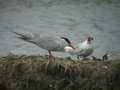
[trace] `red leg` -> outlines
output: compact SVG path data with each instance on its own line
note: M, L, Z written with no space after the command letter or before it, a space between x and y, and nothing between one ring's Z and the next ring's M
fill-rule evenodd
M49 53L50 58L54 58L52 55L51 51L48 51Z

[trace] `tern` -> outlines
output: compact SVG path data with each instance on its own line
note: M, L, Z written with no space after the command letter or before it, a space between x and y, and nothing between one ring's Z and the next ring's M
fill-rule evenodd
M83 42L76 45L75 48L76 49L74 49L69 46L67 46L63 49L65 49L65 52L70 53L72 55L77 55L78 60L80 58L78 57L83 57L84 60L85 58L93 53L93 48L94 50L92 42L93 38L92 37L88 37L88 39L84 41Z
M71 42L68 38L64 37L54 36L40 35L40 33L36 33L26 34L21 34L16 32L12 32L19 36L18 38L22 39L23 40L34 44L40 47L40 48L48 50L49 54L50 57L53 58L53 56L51 52L52 51L58 51L65 52L64 48L67 46L68 46L74 49L74 47L71 43Z

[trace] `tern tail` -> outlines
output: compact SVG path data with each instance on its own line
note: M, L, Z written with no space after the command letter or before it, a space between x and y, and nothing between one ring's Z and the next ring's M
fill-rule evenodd
M30 41L31 39L31 37L27 35L24 35L16 32L12 32L19 36L20 37L16 37L19 38L25 41Z

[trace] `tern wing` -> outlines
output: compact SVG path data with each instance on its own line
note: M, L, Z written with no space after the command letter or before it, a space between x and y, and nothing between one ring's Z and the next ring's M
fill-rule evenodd
M15 32L12 33L14 33L19 36L16 38L19 38L20 39L28 42L35 43L35 39L40 37L40 34L36 33L27 34L23 34Z
M16 32L13 32L20 37L17 37L25 41L30 42L37 45L38 46L44 49L50 50L53 51L63 51L65 46L69 45L67 44L69 43L65 42L66 41L60 38L61 37L51 36L40 36L40 34L38 33L33 33L24 35Z
M45 49L51 50L54 51L62 51L67 44L65 41L58 37L48 36L43 36L38 39L36 39L36 43L41 47Z

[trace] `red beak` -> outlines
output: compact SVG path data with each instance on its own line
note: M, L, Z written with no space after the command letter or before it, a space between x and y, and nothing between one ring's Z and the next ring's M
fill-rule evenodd
M74 46L70 44L69 46L74 49L76 48Z

